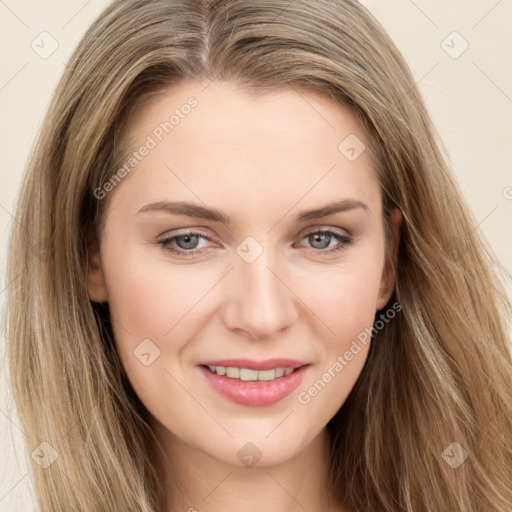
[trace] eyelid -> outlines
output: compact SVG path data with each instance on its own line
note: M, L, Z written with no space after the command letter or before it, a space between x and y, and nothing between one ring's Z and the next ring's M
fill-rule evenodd
M157 236L155 240L161 239L165 240L170 238L187 235L188 234L200 235L211 240L218 237L212 236L209 231L204 228L200 227L192 227L190 228L178 228L174 230L168 230Z
M321 231L331 231L343 236L350 237L354 236L349 230L334 226L330 225L321 224L319 225L309 226L300 231L296 236L297 237L303 238L307 235Z

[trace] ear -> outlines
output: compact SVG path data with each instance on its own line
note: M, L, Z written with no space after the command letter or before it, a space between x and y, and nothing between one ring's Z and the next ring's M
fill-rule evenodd
M89 298L94 302L107 302L108 298L107 289L102 268L98 241L96 239L89 248L88 253L88 268L87 279Z
M384 268L381 281L381 285L376 306L376 310L382 309L388 302L392 294L394 287L396 264L400 239L400 229L402 222L402 214L399 208L392 209L390 216L390 220L392 227L392 235L393 237L391 253L387 259Z

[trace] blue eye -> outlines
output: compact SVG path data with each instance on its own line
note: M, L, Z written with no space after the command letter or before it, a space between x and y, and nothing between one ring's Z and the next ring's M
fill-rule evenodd
M202 239L209 240L209 237L199 232L189 231L184 233L178 234L157 242L163 249L172 253L184 256L194 255L203 253L203 249L197 249L198 242ZM329 230L317 230L309 233L301 239L307 239L310 243L319 245L322 247L313 247L313 252L320 254L325 254L344 249L353 241L352 237ZM332 247L328 248L330 243L334 239L340 243ZM327 246L325 243L327 240Z
M320 247L313 246L314 249L317 249L324 253L328 253L339 250L343 249L352 242L352 237L345 235L329 230L318 230L310 233L303 238L308 240L311 244L319 244ZM326 251L322 249L329 247L329 244L333 239L338 241L339 244L329 248L330 249ZM323 244L327 239L327 245Z
M199 239L209 240L207 236L201 233L190 231L185 233L180 234L170 237L158 242L164 249L171 252L171 253L183 255L197 254L201 252L201 250L192 251L187 249L194 249ZM185 247L179 247L179 245L177 249L170 244L176 241L182 241L181 245Z

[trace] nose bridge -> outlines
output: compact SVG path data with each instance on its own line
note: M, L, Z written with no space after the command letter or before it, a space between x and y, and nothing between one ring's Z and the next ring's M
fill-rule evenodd
M277 262L269 250L261 247L259 256L252 261L243 255L237 258L234 271L231 276L230 289L231 287L228 321L230 327L248 331L255 337L259 338L270 337L295 321L297 314L293 293L286 284L286 278L280 269L284 266Z

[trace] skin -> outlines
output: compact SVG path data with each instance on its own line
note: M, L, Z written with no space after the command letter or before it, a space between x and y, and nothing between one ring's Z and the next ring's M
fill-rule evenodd
M359 377L369 351L369 343L307 404L300 403L297 395L312 386L374 321L375 312L387 304L394 286L394 266L386 256L381 191L367 151L351 162L337 147L351 133L369 146L363 126L349 110L314 92L289 88L256 99L229 83L199 83L190 80L157 95L133 116L128 128L135 151L168 115L193 95L199 103L110 193L104 232L91 249L89 261L89 296L96 302L109 302L117 348L130 382L151 415L151 422L165 448L165 455L155 460L169 493L165 510L243 511L348 510L328 507L326 496L329 440L325 425L341 407ZM196 365L201 361L242 356L260 360L278 356L295 358L311 364L299 388L274 406L250 407L229 402L210 387ZM220 209L232 218L232 225L163 212L137 213L148 203L162 200L185 201ZM364 202L368 209L356 208L300 223L295 218L300 211L320 207L345 197ZM201 254L175 256L156 242L190 229L203 233L208 239L175 238L172 247ZM161 351L149 366L143 365L133 352L147 338ZM264 252L250 264L235 251L249 235ZM249 442L256 446L262 457L252 468L244 465L236 454ZM348 245L328 236L318 241L308 235L322 229L353 237ZM400 214L398 210L392 214L395 252L399 240ZM341 245L340 251L325 252Z

